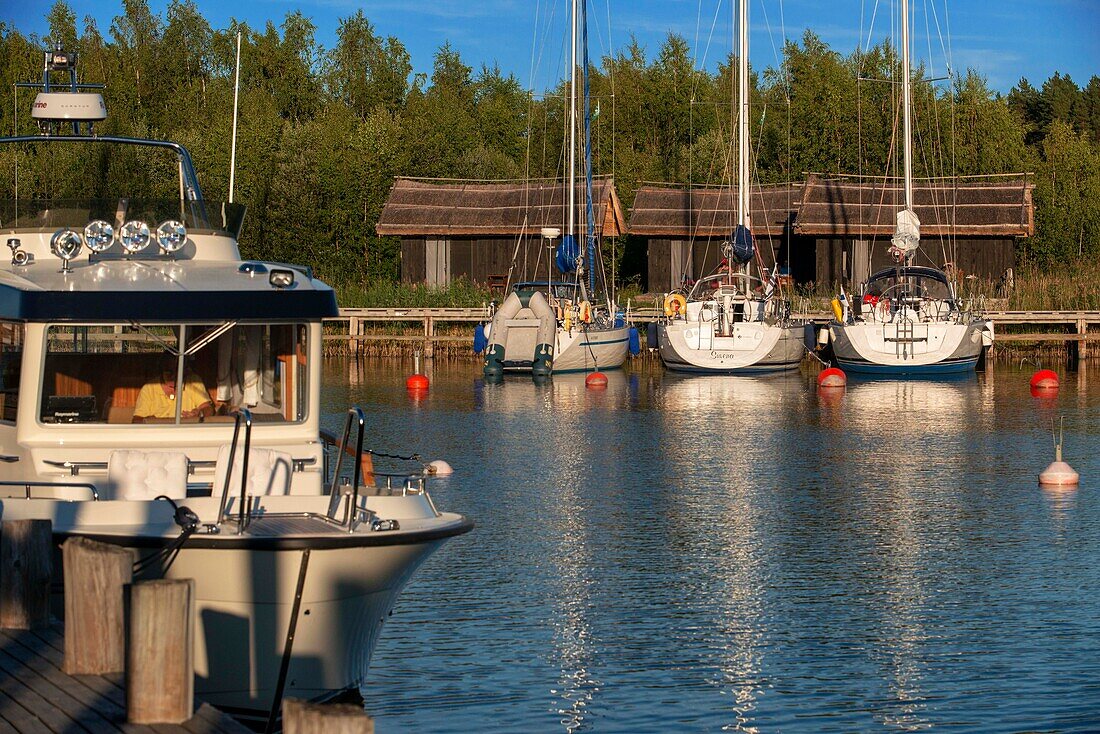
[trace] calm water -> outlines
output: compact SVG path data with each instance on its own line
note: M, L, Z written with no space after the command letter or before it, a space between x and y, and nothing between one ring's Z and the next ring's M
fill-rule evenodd
M821 399L808 376L763 379L614 373L606 393L586 392L581 376L560 377L541 388L524 379L483 386L477 365L438 365L429 398L415 403L403 389L408 366L330 362L324 408L334 414L353 401L369 410L377 449L410 450L452 462L457 473L431 489L438 506L472 515L478 528L448 544L427 563L404 593L383 632L364 693L379 732L723 731L800 732L934 729L948 731L1100 731L1100 457L1100 386L1071 374L1054 401L1029 396L1026 371L1007 369L957 382L853 382L840 399ZM1065 415L1067 458L1085 479L1077 491L1043 492L1034 477L1052 458L1050 420Z

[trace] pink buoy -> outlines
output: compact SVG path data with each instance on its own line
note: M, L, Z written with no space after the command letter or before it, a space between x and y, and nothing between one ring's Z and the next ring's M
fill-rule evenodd
M594 372L587 375L585 379L585 384L588 389L605 389L608 385L608 379L606 375L600 372Z
M449 476L455 472L449 463L443 460L434 460L425 467L425 473L430 475L441 476Z
M846 374L838 368L834 367L829 367L821 372L817 378L818 386L827 388L844 387L847 381Z
M1079 484L1079 474L1067 463L1060 460L1056 460L1049 465L1044 471L1039 474L1039 484L1046 486L1075 486Z
M1059 385L1059 377L1054 371L1047 369L1042 369L1035 372L1031 378L1030 383L1030 387L1034 390L1039 390L1058 389Z
M1064 439L1064 430L1060 421L1055 437L1055 460L1044 471L1039 474L1039 483L1043 486L1050 486L1067 487L1079 485L1079 474L1067 463L1063 460L1062 451Z

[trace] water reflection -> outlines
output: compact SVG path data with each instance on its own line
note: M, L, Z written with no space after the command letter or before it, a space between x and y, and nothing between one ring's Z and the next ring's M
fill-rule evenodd
M427 399L414 406L404 393L405 365L361 371L359 388L343 386L344 365L326 391L327 406L341 396L362 402L387 445L451 461L457 476L432 491L438 505L471 514L478 528L434 555L404 595L378 646L367 690L378 727L391 731L864 731L872 728L1013 731L1025 727L1085 731L1100 729L1095 705L1100 677L1100 505L1086 483L1075 493L1044 493L1035 476L1051 459L1049 419L1065 413L1068 458L1086 480L1100 472L1100 457L1086 451L1100 430L1100 398L1067 379L1049 406L1028 395L1027 374L1007 369L957 382L853 382L838 396L822 396L808 374L774 380L615 373L602 393L584 389L582 375L560 376L540 387L522 379L484 386L476 369L439 363Z

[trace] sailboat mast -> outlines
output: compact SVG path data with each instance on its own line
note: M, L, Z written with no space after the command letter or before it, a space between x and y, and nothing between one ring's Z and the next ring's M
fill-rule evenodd
M749 81L748 58L748 15L747 0L739 0L739 42L738 46L739 60L739 112L738 201L737 224L748 227L749 183Z
M575 198L576 118L576 79L577 57L577 0L572 0L570 75L570 105L569 148L568 219L567 234L575 237Z
M904 181L905 209L912 211L913 207L912 174L912 138L911 121L910 52L908 0L901 0L902 42L902 62L903 70L902 83L903 105L904 172Z

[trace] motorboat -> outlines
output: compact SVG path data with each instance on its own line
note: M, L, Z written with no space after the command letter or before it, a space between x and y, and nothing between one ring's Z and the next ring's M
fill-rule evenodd
M284 695L321 700L361 683L381 628L409 577L446 539L471 530L470 519L435 508L421 467L374 484L364 480L371 437L364 437L365 415L350 408L340 437L321 431L322 319L338 314L334 292L306 267L242 259L237 245L245 210L240 204L205 202L187 149L175 142L96 136L92 127L106 115L102 96L77 83L72 55L47 50L43 82L32 113L43 134L0 138L0 146L18 146L21 169L46 155L105 161L115 155L161 157L141 170L179 173L164 185L165 199L140 198L125 191L62 200L26 184L19 190L32 195L0 201L0 229L12 257L0 266L0 519L50 519L56 542L80 536L134 550L136 578L194 578L196 600L194 657L197 695L231 712L266 716ZM66 72L70 83L51 86L51 76Z

